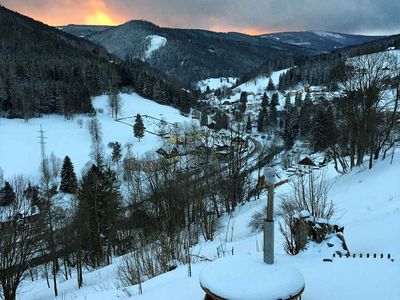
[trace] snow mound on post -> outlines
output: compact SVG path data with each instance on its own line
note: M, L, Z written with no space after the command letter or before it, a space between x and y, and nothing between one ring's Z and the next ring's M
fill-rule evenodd
M235 256L220 259L211 263L204 268L200 275L200 285L214 294L225 299L236 300L246 299L248 300L263 299L267 300L286 299L301 293L305 286L304 276L294 268L289 265L278 262L272 265L265 264L261 258L247 255Z
M156 51L165 46L167 42L167 39L164 37L156 35L150 35L146 37L146 44L147 46L145 52L145 57L146 59L151 58L152 54Z

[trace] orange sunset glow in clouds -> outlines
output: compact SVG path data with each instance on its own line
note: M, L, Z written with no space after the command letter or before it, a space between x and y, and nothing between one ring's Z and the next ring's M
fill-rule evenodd
M120 21L118 16L112 16L107 10L107 6L105 2L101 0L91 0L87 1L87 12L84 13L84 24L97 25L117 25L123 22L121 19Z
M6 2L5 5L10 8L50 25L82 24L89 25L117 25L125 22L127 19L123 17L116 11L109 7L104 0L71 0L37 1L34 5L29 3L29 1L14 0L12 1L0 1L0 2Z
M123 5L117 1L95 0L39 0L35 1L13 0L0 0L0 4L3 4L9 8L17 11L49 25L56 26L71 24L96 25L118 25L133 19L145 19L155 23L159 26L185 28L196 28L196 26L189 26L184 23L178 15L165 19L151 18L151 12L142 6L135 9L125 10ZM222 32L234 31L254 35L262 34L272 32L271 30L261 28L249 27L242 28L238 26L227 24L221 24L215 25L215 18L213 24L208 23L208 27L197 26L199 28Z
M203 29L224 32L233 31L256 35L275 32L286 31L319 30L347 33L372 34L378 35L387 34L398 34L400 30L400 22L398 16L400 9L400 0L361 0L369 3L361 8L357 0L332 0L328 1L314 0L253 0L249 1L239 0L116 0L0 0L0 4L8 8L53 26L60 26L70 24L97 25L119 25L131 20L140 19L152 22L162 27L196 29Z

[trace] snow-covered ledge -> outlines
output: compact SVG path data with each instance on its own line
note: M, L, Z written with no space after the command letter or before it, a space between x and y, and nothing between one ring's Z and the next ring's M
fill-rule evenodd
M259 300L298 299L304 290L305 284L303 275L296 269L289 265L281 263L278 259L273 265L265 264L260 256L248 255L241 255L223 258L215 261L207 265L200 274L200 285L207 295L205 299L253 300Z

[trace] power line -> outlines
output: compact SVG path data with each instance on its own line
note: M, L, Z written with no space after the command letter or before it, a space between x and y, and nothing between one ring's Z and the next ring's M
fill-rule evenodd
M41 146L41 163L42 171L43 173L46 169L46 160L45 147L46 143L45 140L47 139L44 134L45 134L45 132L42 127L42 125L40 125L39 136L39 143Z

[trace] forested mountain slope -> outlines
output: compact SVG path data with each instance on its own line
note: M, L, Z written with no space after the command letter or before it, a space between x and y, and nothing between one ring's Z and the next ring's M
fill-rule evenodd
M85 36L89 40L105 47L109 52L117 55L122 58L139 58L147 61L154 67L187 83L191 83L205 78L227 76L239 76L257 67L267 59L304 54L317 54L317 51L297 46L238 33L218 33L204 30L161 28L149 22L143 21L131 21L124 24ZM63 30L77 34L77 27L65 26Z
M278 70L287 68L291 68L281 79L279 85L280 90L284 90L294 86L300 82L311 85L320 85L324 84L328 85L334 82L338 78L334 78L343 66L343 62L346 57L351 57L380 52L390 49L400 49L400 34L391 36L372 41L359 45L350 46L336 50L330 53L324 53L319 55L291 57L285 57L278 59L265 61L261 66L243 75L240 79L239 83L243 83L262 74L267 74L274 70Z
M168 78L158 71L153 70L149 65L137 60L133 60L126 63L110 54L102 47L29 18L0 6L0 116L12 118L28 118L47 113L54 113L63 114L67 117L75 113L89 113L93 110L90 100L90 96L98 95L125 86L133 87L139 94L153 99L160 103L172 105L186 110L189 105L191 95L181 89L180 84Z
M383 38L383 36L372 36L358 35L338 33L323 31L300 31L296 32L283 32L268 34L261 35L261 37L272 40L276 40L285 43L302 46L311 49L322 52L330 52L337 49L346 47L348 46L357 45Z
M110 85L116 84L112 80L118 81L117 76L109 76L116 72L114 66L109 62L111 58L105 49L91 43L68 34L0 6L0 110L9 117L21 117L28 118L43 113L62 113L66 115L76 112L91 112L90 95L99 94L109 89Z

